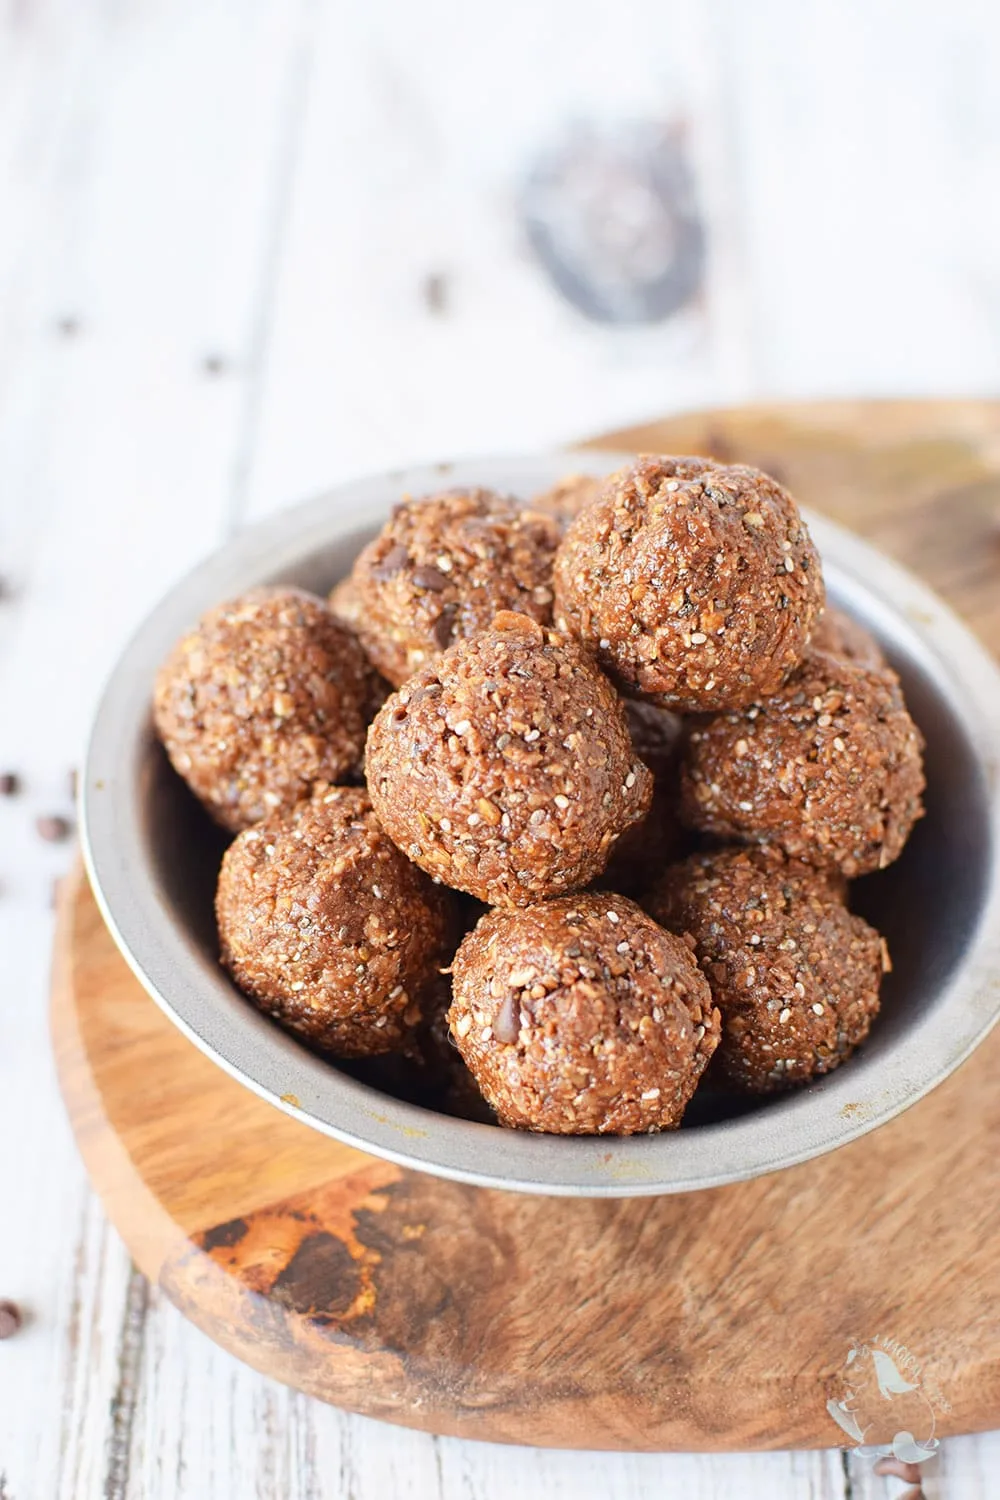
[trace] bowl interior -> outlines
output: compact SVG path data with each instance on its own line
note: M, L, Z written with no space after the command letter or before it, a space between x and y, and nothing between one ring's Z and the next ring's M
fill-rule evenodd
M943 1077L986 1031L995 1010L970 983L969 966L985 974L996 955L979 951L996 896L997 814L991 757L998 736L979 711L988 659L926 589L826 522L812 521L824 560L829 596L874 632L902 679L909 707L926 740L927 812L896 865L852 886L852 904L886 936L894 965L884 984L882 1012L866 1046L842 1069L805 1090L756 1102L712 1087L700 1089L678 1136L582 1141L520 1135L449 1118L389 1096L312 1053L256 1013L219 969L212 903L216 873L226 842L170 767L151 730L148 705L152 674L173 638L209 605L252 584L281 581L324 594L341 578L398 494L432 488L436 475L388 477L362 494L340 493L246 536L174 592L132 644L101 708L87 777L85 823L92 875L113 929L141 979L188 1033L242 1081L317 1126L370 1149L450 1176L550 1192L662 1192L737 1179L827 1150L898 1111ZM479 480L527 496L574 466L607 471L607 455L531 461L501 483L496 463L466 466ZM975 683L959 681L947 653L960 647L974 653ZM117 829L115 870L108 867Z

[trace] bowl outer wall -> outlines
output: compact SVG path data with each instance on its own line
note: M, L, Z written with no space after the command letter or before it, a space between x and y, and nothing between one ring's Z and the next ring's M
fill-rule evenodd
M86 866L102 913L125 958L144 987L183 1032L232 1076L296 1119L360 1149L413 1168L478 1185L547 1194L620 1197L689 1191L744 1180L807 1160L855 1139L895 1116L943 1081L988 1033L1000 1013L1000 673L990 656L942 601L914 577L842 528L806 512L823 561L830 597L872 627L897 661L919 672L966 739L979 772L982 821L989 852L977 884L978 916L961 960L895 1043L875 1059L865 1053L816 1084L776 1099L757 1113L674 1133L628 1138L568 1138L509 1131L441 1115L389 1097L343 1074L295 1041L245 1001L167 903L147 837L151 757L157 753L150 723L150 694L155 671L176 640L207 608L256 584L286 580L327 587L346 572L359 546L401 496L472 483L529 497L571 472L605 474L631 455L566 451L536 457L498 457L427 466L352 482L245 531L186 576L154 609L123 652L100 701L90 740L82 791L82 832Z

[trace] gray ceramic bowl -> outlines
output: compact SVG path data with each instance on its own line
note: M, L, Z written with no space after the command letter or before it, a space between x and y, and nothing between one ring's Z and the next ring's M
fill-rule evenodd
M150 692L155 670L176 639L205 609L253 585L283 581L323 593L346 572L360 547L403 493L474 483L529 497L571 471L605 473L624 460L610 454L563 453L541 457L486 459L392 474L353 483L247 531L194 571L161 602L126 649L99 706L88 755L83 806L84 843L90 876L106 920L139 980L185 1034L240 1082L306 1124L380 1156L423 1170L488 1186L554 1194L628 1196L698 1189L764 1174L834 1149L890 1119L944 1080L986 1035L1000 1011L1000 796L1000 675L990 657L943 604L920 583L852 536L816 516L809 521L824 561L829 594L875 632L902 677L910 709L927 739L928 812L896 866L856 886L856 904L887 936L896 967L885 983L883 1010L868 1044L844 1067L810 1088L739 1110L730 1102L698 1099L679 1133L631 1138L561 1138L513 1132L443 1116L378 1092L317 1057L260 1015L231 985L217 963L211 894L221 846L207 831L207 820L167 763L150 729Z

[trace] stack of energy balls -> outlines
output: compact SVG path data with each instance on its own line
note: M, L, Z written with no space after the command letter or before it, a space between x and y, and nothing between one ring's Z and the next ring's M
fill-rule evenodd
M692 457L644 457L605 480L568 479L529 507L481 489L403 501L327 603L293 588L258 589L209 613L162 667L155 691L155 723L174 766L218 822L236 835L218 874L217 913L223 963L246 995L281 1024L338 1060L393 1055L397 1082L410 1069L433 1106L514 1127L561 1134L648 1133L676 1127L708 1065L731 1087L757 1094L786 1089L836 1068L869 1033L889 957L880 935L847 907L847 884L896 860L922 807L922 741L875 640L825 603L820 561L792 496L761 471Z

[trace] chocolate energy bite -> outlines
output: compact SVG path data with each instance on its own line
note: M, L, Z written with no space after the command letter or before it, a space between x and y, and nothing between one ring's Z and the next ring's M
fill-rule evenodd
M813 631L810 641L811 648L828 654L845 658L862 667L881 669L887 666L886 658L877 642L868 630L843 610L827 604Z
M379 827L364 789L320 787L309 800L240 834L225 854L218 882L216 908L223 962L243 991L282 1025L336 1056L353 1058L409 1047L420 1025L445 998L440 969L448 963L457 932L451 897L405 859Z
M652 776L634 753L622 706L608 681L574 642L521 615L504 612L479 637L457 643L388 700L370 727L365 768L373 804L382 825L406 855L435 877L492 905L524 905L582 887L601 872L618 837L649 810Z
M675 1128L719 1039L720 1023L708 986L684 941L664 931L628 899L609 894L582 894L514 911L493 911L462 941L453 965L453 999L448 1018L455 1039L477 1083L504 1126L560 1134L634 1134Z
M788 1088L836 1068L866 1036L879 1007L879 988L889 955L878 933L844 906L844 884L770 849L746 849L696 855L668 870L643 903L656 920L674 932L690 934L723 1020L718 1060L729 1081L741 1089L760 1094Z
M627 695L647 697L685 713L745 705L778 689L801 659L825 596L819 559L793 498L767 475L746 466L724 466L699 458L646 456L610 478L598 498L573 521L557 553L554 568L557 624L581 638Z
M517 502L479 488L406 501L396 507L389 522L357 559L351 578L353 590L352 617L372 661L389 681L398 687L424 665L435 660L454 640L471 638L487 627L499 610L517 610L546 625L552 621L552 559L561 533L555 518L522 508Z
M724 713L690 731L681 774L681 816L691 827L724 837L776 845L816 866L837 868L850 878L887 866L900 854L915 822L922 814L922 737L907 712L897 676L890 671L859 667L846 659L812 651L800 670L778 693L743 710Z
M207 613L193 632L180 641L157 675L154 698L154 723L174 767L219 823L235 832L299 801L317 781L337 782L359 770L367 726L384 693L356 637L316 597L294 588L258 588Z

